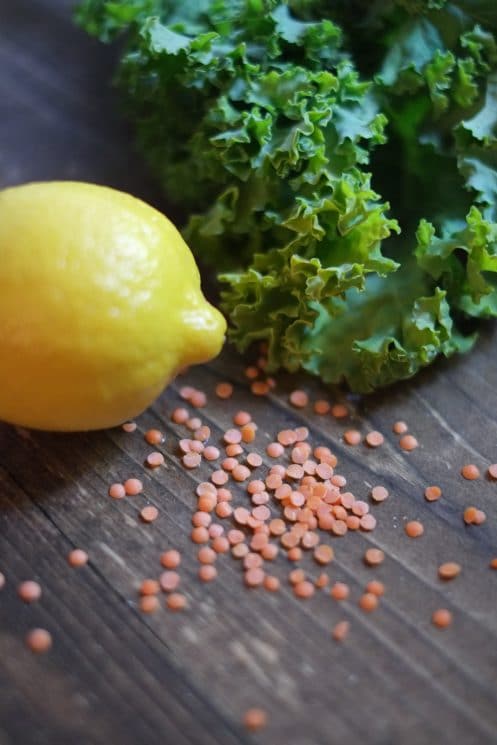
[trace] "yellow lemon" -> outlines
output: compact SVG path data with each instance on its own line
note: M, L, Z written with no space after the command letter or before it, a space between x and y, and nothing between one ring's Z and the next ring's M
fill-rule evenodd
M199 273L189 248L171 222L154 208L127 194L97 185L74 182L31 183L0 191L0 419L16 424L41 429L69 431L97 429L116 425L143 412L182 367L211 359L218 354L224 341L225 319L205 299L201 291Z

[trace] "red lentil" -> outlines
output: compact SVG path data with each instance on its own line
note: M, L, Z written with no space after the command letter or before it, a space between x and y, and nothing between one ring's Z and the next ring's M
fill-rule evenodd
M258 453L252 452L247 454L246 461L248 465L255 468L261 466L263 462L262 458Z
M135 431L137 429L137 425L135 422L131 421L130 422L126 422L121 425L123 431L127 433L131 433Z
M26 603L31 603L39 600L42 594L41 586L37 582L33 581L23 581L18 587L17 592L19 597Z
M412 435L406 434L401 437L399 441L400 447L405 451L411 451L417 448L419 444L416 438Z
M248 569L245 573L245 583L250 587L256 587L262 585L265 575L264 571L258 567Z
M198 571L198 575L201 581L206 582L210 582L217 578L217 571L216 567L211 564L204 564L200 566Z
M159 430L155 429L150 429L145 432L144 437L147 443L151 445L155 445L162 444L165 439L163 435Z
M442 495L442 491L439 486L433 485L435 486L429 486L425 488L424 495L426 500L430 502L439 500Z
M358 445L361 441L362 437L360 432L357 430L347 430L343 435L343 439L345 443L351 446Z
M207 543L209 539L209 534L207 528L203 526L193 527L193 529L191 532L191 539L193 542L198 544L203 543Z
M173 611L180 611L184 609L187 605L187 601L185 596L179 593L170 593L166 599L166 604L169 609Z
M461 475L467 480L477 480L480 476L480 472L477 466L473 464L465 464L461 469Z
M39 628L31 629L26 636L26 644L32 652L39 654L49 651L52 646L52 636L47 630Z
M309 399L308 395L305 391L299 390L295 390L290 393L289 400L292 405L297 408L304 408L308 403Z
M220 469L213 472L210 477L212 483L217 486L222 486L227 483L229 478L228 473Z
M183 456L182 461L184 466L189 469L193 469L199 466L201 462L201 454L193 452L189 452Z
M315 586L318 588L323 588L327 586L329 582L329 577L326 573L322 573L316 578L315 582Z
M187 421L189 417L189 413L187 409L181 407L177 407L172 413L171 418L174 423L179 424L183 424Z
M366 443L369 447L374 448L381 446L384 442L384 436L378 431L371 431L366 435L365 440Z
M321 544L316 547L313 555L316 562L323 565L329 564L334 558L334 551L332 547L324 544Z
M159 578L159 583L162 591L167 592L171 592L177 589L179 585L180 581L180 577L178 573L172 570L167 570L162 572Z
M257 378L259 374L259 369L255 366L248 366L245 370L245 375L248 379L252 380Z
M187 428L192 432L197 430L202 426L202 422L200 418L196 417L193 417L188 419L185 423Z
M331 411L332 416L339 419L347 417L349 415L349 411L347 406L343 404L336 404L332 406Z
M256 427L255 423L252 422L242 426L241 431L242 441L247 444L252 442L255 440L257 427Z
M120 483L113 483L109 488L109 496L115 499L120 499L126 497L126 491L124 485Z
M302 550L297 546L295 546L290 548L287 552L287 559L290 561L294 561L296 562L301 560L302 556Z
M149 505L144 507L140 512L140 517L144 523L149 523L154 522L158 518L159 514L159 510L155 506Z
M470 506L465 509L463 515L463 519L466 524L474 524L477 518L477 514L478 510L474 506Z
M150 596L157 595L160 591L160 585L158 581L154 579L144 579L141 584L139 590L140 595L145 596Z
M293 590L295 595L301 599L307 599L313 596L315 592L315 587L313 583L307 580L303 580L295 584Z
M199 441L203 443L207 441L211 435L211 430L207 425L203 425L194 431L194 440Z
M473 521L474 524L479 525L486 521L486 514L483 510L479 510L477 508L475 517Z
M382 486L374 486L371 492L371 497L376 503L382 502L388 498L389 494L388 490Z
M215 392L217 397L221 399L228 399L232 396L233 392L233 385L228 382L221 382L216 385Z
M376 519L373 515L369 514L364 514L360 519L360 528L365 531L371 531L375 529L377 523Z
M228 540L225 536L220 535L214 538L211 543L211 546L216 553L224 553L228 552L230 548L230 544Z
M255 381L251 384L250 388L253 395L262 396L267 395L270 389L269 384L265 381Z
M331 589L330 592L331 597L338 601L346 600L349 596L350 592L348 585L342 582L336 582Z
M458 563L454 562L447 562L439 566L438 572L439 578L445 580L449 580L453 579L459 575L461 571L461 567Z
M372 612L377 608L378 604L378 597L374 594L369 592L365 592L359 600L359 605L362 610L366 612Z
M453 619L452 614L449 610L441 608L436 610L432 615L432 623L439 628L445 628L451 625Z
M366 592L375 595L379 597L383 596L385 592L385 586L381 581L377 580L371 580L366 586Z
M408 430L408 425L403 421L398 421L393 424L393 425L392 429L395 434L405 434Z
M376 566L380 564L384 561L385 557L384 553L381 549L375 548L370 548L365 551L364 557L364 561L366 565L371 566Z
M496 464L492 464L488 466L487 473L488 477L496 481L497 477L497 462Z
M226 446L225 451L227 456L231 457L235 457L243 453L243 449L241 445L237 443L233 443L235 444L230 444Z
M345 640L349 633L350 628L350 624L348 621L344 620L339 622L333 627L332 632L332 636L335 641L340 642Z
M331 407L328 401L321 399L314 402L314 412L318 415L327 415L330 411Z
M231 473L233 479L238 482L242 482L250 478L251 473L249 468L241 464L237 464L233 469Z
M243 426L247 424L252 421L252 417L250 413L245 411L239 411L234 415L233 419L233 423L237 426Z
M409 521L405 526L405 532L408 537L413 538L417 538L424 534L424 527L421 522L413 520L415 521Z
M246 729L250 731L258 731L264 728L267 724L267 715L265 711L259 708L249 708L245 713L243 719L243 723Z
M147 455L146 461L146 465L151 468L156 468L164 465L165 460L163 455L159 451L155 451Z
M234 558L240 559L245 557L249 552L248 546L244 543L238 543L232 547L231 552Z
M210 538L216 538L222 536L224 532L224 527L222 526L223 525L212 523L208 529L209 534Z
M88 554L84 551L80 549L73 549L68 555L68 563L73 567L80 567L85 565L88 561Z
M161 554L160 561L161 565L166 568L171 569L175 568L179 566L181 562L181 556L179 552L175 549L171 549L166 551Z
M495 557L490 560L489 567L492 569L497 570L497 557Z
M124 483L124 487L126 495L135 496L143 492L143 483L139 479L135 478L128 478Z
M275 559L279 551L278 546L272 543L268 543L262 547L261 551L261 555L264 560L268 560L270 561Z
M269 591L274 592L280 589L280 580L276 576L272 575L266 575L263 582L264 588Z

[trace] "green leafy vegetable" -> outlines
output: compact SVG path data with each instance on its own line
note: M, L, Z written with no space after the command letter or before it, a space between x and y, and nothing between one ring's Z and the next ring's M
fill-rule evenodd
M353 390L367 391L413 375L440 355L469 350L474 340L468 320L497 316L497 6L494 0L336 0L187 0L85 0L77 16L88 31L106 41L122 35L125 42L117 77L128 113L135 124L140 145L168 195L190 212L184 234L198 256L221 272L223 306L231 321L231 337L242 351L255 341L267 341L269 370L304 368L330 382L346 381Z

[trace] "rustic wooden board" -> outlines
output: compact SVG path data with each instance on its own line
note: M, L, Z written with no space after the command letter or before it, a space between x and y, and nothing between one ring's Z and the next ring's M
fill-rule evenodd
M370 745L480 745L497 742L497 573L488 570L488 560L497 553L497 486L487 481L462 482L458 468L469 460L483 467L497 460L497 375L494 326L489 324L472 356L437 366L410 383L352 404L354 427L384 431L387 440L380 452L346 448L340 438L348 423L293 410L286 402L291 379L285 377L270 399L254 399L248 391L240 360L230 350L209 366L192 370L187 379L211 394L202 416L217 439L236 409L250 406L260 427L256 443L261 452L280 427L308 424L314 443L329 444L340 458L340 467L357 495L366 496L372 484L384 483L393 496L375 510L379 524L374 534L355 534L333 541L337 556L329 575L350 584L353 599L339 607L323 592L306 603L295 599L286 583L279 594L245 590L238 564L227 556L219 560L220 581L206 587L197 582L195 551L189 539L194 483L209 474L207 466L188 474L179 466L175 445L181 429L169 422L169 412L180 401L177 382L139 419L139 430L131 436L119 430L67 436L20 432L0 424L0 568L8 582L0 597L0 745L92 745L113 739L121 745L224 745L251 741L239 722L247 706L263 706L269 713L269 726L256 739L267 745ZM18 0L0 6L0 186L36 179L75 178L105 183L128 190L163 207L138 155L134 154L108 85L113 57L70 24L70 0ZM183 550L182 573L191 608L180 616L165 611L147 617L138 612L136 587L142 578L159 573L158 554L171 545ZM142 464L148 449L141 434L152 425L166 431L166 468L146 473ZM383 580L389 589L377 612L368 616L357 609L358 594L373 575ZM23 645L24 632L37 624L51 629L55 648L45 657L34 657ZM132 475L144 477L146 495L117 502L106 496L107 484ZM390 427L397 418L406 418L422 446L412 454L401 453ZM16 597L16 584L34 577L44 586L41 602L25 607ZM437 564L454 558L464 563L461 578L446 586L437 579ZM478 529L463 527L461 509L474 502L488 513L488 521ZM440 633L429 624L432 610L441 606L454 610L454 627ZM84 569L70 570L65 557L72 546L87 549L92 560ZM330 627L343 617L351 621L350 639L341 647L330 640ZM373 571L362 564L362 553L373 544L387 553L385 564ZM213 394L216 381L228 379L237 385L233 401L221 406ZM402 532L405 519L422 519L426 535L410 542ZM139 508L149 502L160 507L160 519L147 527L138 520ZM444 498L430 505L423 500L423 488L432 482L442 485ZM312 395L336 396L308 379L301 381ZM283 578L289 569L279 558L274 569Z

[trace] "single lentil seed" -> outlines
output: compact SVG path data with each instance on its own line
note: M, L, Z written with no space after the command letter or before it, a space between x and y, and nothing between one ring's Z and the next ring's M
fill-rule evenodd
M184 609L187 605L187 601L185 596L179 593L170 593L166 599L166 604L169 609L173 611L180 611Z
M477 466L473 464L465 464L461 469L461 475L467 480L477 480L480 476L480 472Z
M388 490L382 486L374 486L371 492L371 496L373 500L378 503L382 502L388 498L389 494Z
M126 495L135 496L143 492L143 483L139 479L135 478L128 478L124 483L124 487Z
M342 582L336 582L330 590L330 594L335 600L340 601L346 600L349 596L350 592L348 585Z
M139 590L140 595L144 596L148 596L157 595L160 590L160 585L158 581L154 579L144 579L141 584Z
M313 583L307 580L303 580L295 584L293 589L294 593L298 598L303 599L307 599L313 596L315 592L315 587Z
M425 488L424 495L425 499L430 502L439 500L442 494L442 491L439 486L433 485L434 486L429 486Z
M395 434L404 434L408 431L408 427L406 423L403 421L396 421L393 426L392 429Z
M139 603L139 607L142 613L153 613L159 610L160 604L158 598L154 595L145 595L140 598Z
M109 496L115 499L120 499L126 497L126 491L124 485L120 483L113 483L109 488Z
M385 557L384 553L381 549L375 548L370 548L365 551L364 557L364 561L366 565L371 566L376 566L380 564L384 561Z
M144 523L149 523L153 522L159 517L159 511L156 507L152 505L148 505L143 508L140 512L140 517Z
M165 459L161 452L156 451L149 454L146 459L146 463L148 467L152 468L156 468L164 465Z
M372 593L366 591L359 600L359 605L362 610L366 612L372 612L377 608L378 604L378 597Z
M365 439L366 443L369 447L374 448L381 446L384 442L384 436L378 431L371 431L366 435Z
M162 566L166 568L171 569L175 568L179 566L181 562L181 556L179 552L173 548L162 553L160 558L160 562Z
M245 573L245 583L250 587L256 587L262 585L265 575L264 571L258 567L248 569Z
M385 586L381 581L377 580L371 580L366 586L366 592L375 595L379 597L383 596L385 592Z
M349 411L347 406L343 404L336 404L332 406L331 411L332 416L339 419L347 417L349 415Z
M122 430L127 433L131 433L135 431L137 429L137 425L135 422L131 421L130 422L126 422L121 425L122 426Z
M200 566L198 571L198 575L201 581L206 582L210 582L217 578L217 571L216 567L211 564L204 564ZM223 398L222 396L219 398Z
M180 582L180 577L178 573L172 570L167 570L162 572L159 578L159 583L162 591L167 592L171 592L177 589Z
M421 522L413 520L415 521L409 521L405 526L405 532L408 537L413 538L417 538L424 534L424 527Z
M68 563L73 567L80 567L85 565L88 561L88 554L84 551L80 549L74 549L69 553L68 557Z
M193 452L189 452L183 456L182 461L184 466L189 469L193 469L199 466L201 462L201 454Z
M193 542L198 544L203 543L207 543L209 539L209 534L207 528L203 526L199 526L193 528L191 532L191 539Z
M350 627L350 623L345 620L339 622L333 627L332 632L332 636L335 641L339 642L343 642L349 634Z
M266 712L262 709L258 708L249 708L245 713L243 719L243 723L246 729L253 732L258 731L264 728L267 724L267 716Z
M145 432L144 437L147 443L151 445L155 445L162 444L165 439L163 435L159 430L155 429L150 429Z
M297 408L303 408L307 405L309 400L308 395L305 391L299 390L295 390L290 393L289 400L292 405Z
M439 578L445 580L449 580L453 579L459 575L461 571L461 567L458 563L454 562L447 562L439 566L438 572Z
M343 435L343 439L345 443L351 446L358 445L361 441L362 437L360 432L357 430L347 430Z
M445 628L451 625L453 619L452 614L449 610L441 608L436 610L432 615L432 623L439 628Z
M31 629L26 636L26 644L32 652L39 654L46 653L52 646L52 636L47 630L39 628Z
M228 399L232 396L233 392L233 385L228 382L221 382L216 385L215 392L217 397L221 399Z
M466 524L474 524L477 517L477 513L478 511L474 506L470 506L465 509L463 515L463 519Z
M316 547L313 555L316 562L323 565L329 564L334 558L334 551L332 547L324 544L321 544Z
M264 579L263 584L264 588L269 591L274 592L280 589L280 580L276 576L272 575L266 575Z
M487 468L487 473L488 477L496 481L497 477L497 464L492 464Z
M34 581L29 581L29 580L21 583L18 587L17 592L19 597L26 603L31 603L39 600L42 594L42 590L40 584Z
M417 448L419 444L416 438L412 435L407 434L400 437L399 443L400 447L405 451L411 451Z

